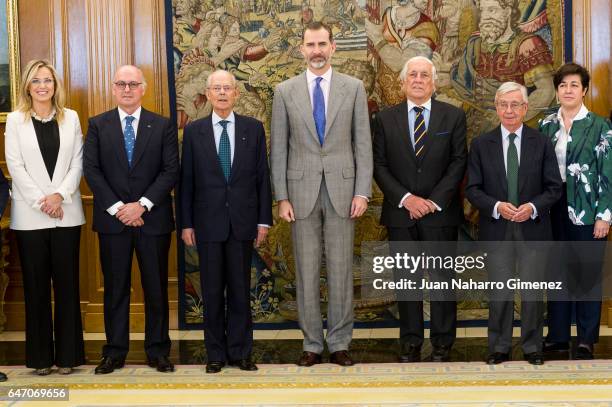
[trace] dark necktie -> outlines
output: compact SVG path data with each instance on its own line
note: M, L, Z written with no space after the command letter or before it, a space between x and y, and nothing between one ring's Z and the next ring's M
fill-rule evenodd
M124 138L125 148L129 166L131 167L132 160L135 143L135 133L134 129L132 125L133 120L136 118L132 116L126 116L125 120L126 124L124 131Z
M423 112L424 108L416 106L413 108L416 114L414 124L414 148L416 156L419 157L421 156L425 143L426 133L426 129L424 117Z
M231 149L228 132L227 131L227 124L230 122L226 120L222 120L218 122L223 128L220 139L218 155L219 159L225 179L228 181L230 176L231 166Z
M518 177L519 163L517 150L516 146L514 142L517 137L516 133L512 133L508 135L509 143L507 151L507 172L508 194L508 202L512 203L514 206L518 206L519 202L518 195Z
M325 102L323 92L320 83L323 78L318 76L316 79L316 83L313 94L313 115L317 132L318 138L322 147L324 140L326 123L325 110Z

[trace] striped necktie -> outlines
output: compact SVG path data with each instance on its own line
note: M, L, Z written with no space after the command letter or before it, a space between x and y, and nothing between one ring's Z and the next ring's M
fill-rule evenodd
M412 109L415 111L416 115L414 123L414 148L416 156L419 158L422 156L423 149L425 144L426 134L426 129L424 117L423 112L425 108L416 106Z

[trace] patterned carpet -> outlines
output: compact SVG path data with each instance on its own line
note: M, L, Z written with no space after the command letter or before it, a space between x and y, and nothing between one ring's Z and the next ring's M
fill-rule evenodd
M69 401L40 402L34 401L5 402L6 406L156 406L225 406L236 405L279 406L324 405L361 406L561 406L612 406L612 360L597 360L588 362L553 361L538 367L519 361L496 366L488 366L483 363L360 364L347 368L326 364L310 368L301 368L294 365L259 365L260 371L246 372L229 368L216 375L206 375L202 366L180 365L174 374L161 374L150 368L139 365L128 366L109 375L97 376L93 375L93 366L85 366L69 376L54 374L43 378L33 375L29 368L12 366L0 367L9 377L9 382L2 385L4 395L9 388L67 385L70 391Z

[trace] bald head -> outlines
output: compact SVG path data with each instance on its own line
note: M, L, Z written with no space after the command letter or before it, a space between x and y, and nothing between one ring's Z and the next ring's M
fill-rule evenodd
M234 75L229 72L222 70L218 70L210 74L207 80L207 98L211 104L215 113L222 118L227 118L232 111L239 93Z
M139 108L146 89L146 84L143 73L138 67L131 65L123 65L116 70L113 81L113 90L112 92L118 107L125 111L126 113L131 114Z

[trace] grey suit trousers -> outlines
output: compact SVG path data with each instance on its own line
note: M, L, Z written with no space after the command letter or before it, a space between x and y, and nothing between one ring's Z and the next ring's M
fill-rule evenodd
M327 341L329 353L348 349L352 338L353 320L353 280L352 265L353 261L354 221L347 217L340 217L334 209L327 190L325 179L323 179L315 206L310 215L303 219L297 219L292 226L293 247L297 273L296 277L299 324L304 336L303 350L321 354L324 348L324 337L320 304L320 272L322 260L322 246L325 245L325 262L327 274L328 301L327 314Z

